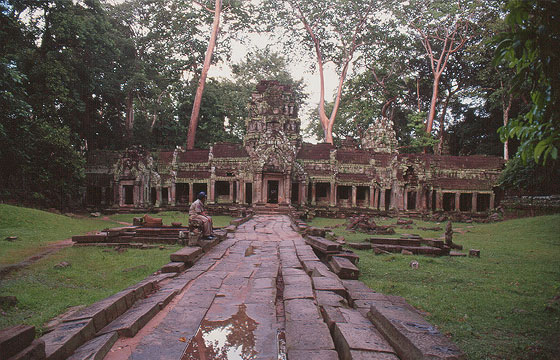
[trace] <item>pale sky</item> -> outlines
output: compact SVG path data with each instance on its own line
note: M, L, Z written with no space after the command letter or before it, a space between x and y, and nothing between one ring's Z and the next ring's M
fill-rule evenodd
M310 61L315 61L314 54L305 53L295 57L301 59L301 62L292 61L289 66L292 77L297 80L303 78L306 87L306 91L309 95L307 102L302 107L299 112L299 116L302 121L302 129L308 126L309 120L308 116L309 112L316 109L320 98L320 81L318 71L312 71L310 68ZM229 65L238 63L244 60L246 55L251 49L260 48L264 48L268 45L278 43L265 34L252 34L246 42L246 45L236 41L232 45L232 54L230 63L221 63L211 67L209 71L209 77L222 78L231 78L231 70ZM325 97L326 101L332 101L338 84L338 77L331 62L325 66ZM271 47L271 50L281 53L281 45ZM316 143L316 139L305 138L304 141Z

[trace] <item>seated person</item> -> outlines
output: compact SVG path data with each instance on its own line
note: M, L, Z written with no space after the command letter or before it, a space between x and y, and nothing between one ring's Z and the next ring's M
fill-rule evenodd
M205 209L204 204L206 200L206 192L200 192L197 196L197 200L192 203L189 210L189 218L201 222L203 225L203 234L202 234L205 239L213 239L212 232L212 217L208 216Z

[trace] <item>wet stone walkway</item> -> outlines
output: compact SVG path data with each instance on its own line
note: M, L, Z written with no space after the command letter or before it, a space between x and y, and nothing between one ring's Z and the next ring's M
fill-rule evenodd
M120 337L104 359L165 360L194 359L256 359L301 360L360 359L399 359L395 351L367 317L370 307L369 300L389 301L388 297L375 293L357 280L341 280L320 261L298 233L292 229L289 217L278 215L260 215L239 226L236 231L201 257L191 268L169 281L157 293L164 297L167 292L177 292L176 296L132 338Z

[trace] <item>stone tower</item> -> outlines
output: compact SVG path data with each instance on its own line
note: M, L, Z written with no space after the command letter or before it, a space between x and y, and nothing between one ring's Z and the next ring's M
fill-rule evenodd
M246 134L244 140L244 146L250 158L249 164L251 168L249 172L253 174L253 184L256 203L290 204L291 182L293 168L298 152L302 145L302 138L300 134L300 120L297 115L297 109L293 93L290 86L281 84L277 81L261 81L257 86L256 92L252 94L249 110L249 117L246 121Z
M244 145L251 158L256 161L265 171L282 172L290 170L297 153L302 143L302 138L300 132L300 120L297 115L297 109L293 93L290 86L281 84L277 81L267 81L263 80L257 86L256 92L253 93L249 107L249 117L246 121L246 134L244 140Z

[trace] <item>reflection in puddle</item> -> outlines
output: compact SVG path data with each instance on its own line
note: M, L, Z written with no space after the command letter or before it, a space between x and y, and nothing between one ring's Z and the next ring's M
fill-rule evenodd
M238 312L229 319L221 321L203 321L197 333L188 346L181 360L210 360L214 359L227 360L245 360L254 359L257 354L255 347L255 338L254 331L257 327L257 323L246 315L246 305L240 305Z

